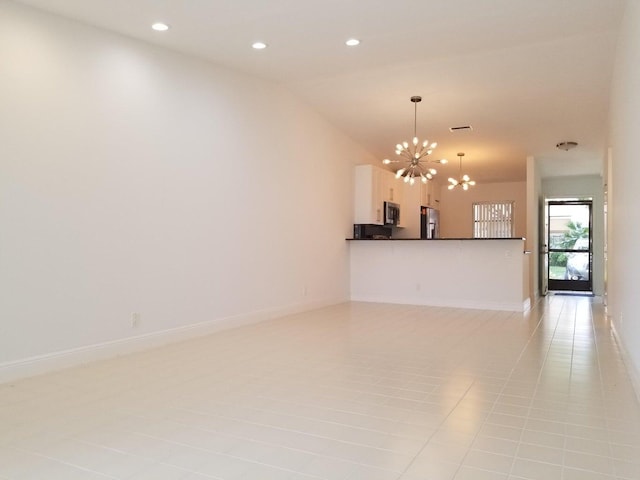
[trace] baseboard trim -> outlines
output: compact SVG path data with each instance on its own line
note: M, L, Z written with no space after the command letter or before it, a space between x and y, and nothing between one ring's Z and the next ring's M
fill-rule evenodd
M76 366L95 361L121 356L226 330L325 307L345 302L346 299L329 299L251 312L178 327L127 338L83 346L76 348L54 352L0 364L0 384Z
M460 299L435 299L417 300L413 297L404 299L396 297L373 296L352 294L351 301L357 302L380 303L384 303L406 305L418 305L438 307L445 307L471 309L523 312L530 308L530 300L528 299L520 303L514 302L472 302Z
M610 315L606 315L611 326L611 330L622 355L623 362L625 366L638 401L640 402L640 373L633 363L626 347L620 336Z

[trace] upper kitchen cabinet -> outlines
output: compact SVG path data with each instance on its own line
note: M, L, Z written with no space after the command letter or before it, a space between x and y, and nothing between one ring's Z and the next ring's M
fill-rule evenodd
M383 175L385 171L372 165L361 165L355 167L355 178L354 201L355 209L354 224L373 224L382 225L384 221L383 210L383 179Z
M440 205L440 185L433 180L429 180L426 184L420 184L421 192L421 206L427 206L433 208L439 209Z
M403 202L403 190L406 184L401 180L396 179L395 174L386 170L382 170L382 187L383 201L395 203L401 205Z
M406 203L405 189L411 187L400 179L397 179L394 173L385 170L383 176L383 197L384 201L391 202L400 205L400 217L397 227L406 227L406 222L408 210Z
M394 173L372 165L361 165L355 167L355 196L354 200L355 210L354 224L375 224L382 225L384 221L384 202L391 202L400 205L400 220L399 227L404 226L403 216L403 192L407 185L400 180L396 179Z

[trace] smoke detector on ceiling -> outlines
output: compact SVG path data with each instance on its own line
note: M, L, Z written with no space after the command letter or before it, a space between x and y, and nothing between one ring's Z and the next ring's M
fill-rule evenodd
M563 150L568 151L578 146L578 143L573 141L564 141L566 142L561 142L557 144L556 143L556 148Z

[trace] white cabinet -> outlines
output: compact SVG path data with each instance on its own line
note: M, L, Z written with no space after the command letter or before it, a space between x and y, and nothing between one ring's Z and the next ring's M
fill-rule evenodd
M425 184L421 184L421 205L439 209L440 205L440 185L433 180L431 180Z
M403 190L409 186L401 180L396 178L394 173L386 170L382 170L382 196L383 202L391 202L400 205L400 219L397 227L404 227L406 223L405 221L407 212L405 207L406 207L404 200L405 196Z
M403 189L406 185L402 180L396 179L395 174L389 171L382 170L382 189L383 201L395 203L401 205L403 198Z
M361 165L355 167L355 191L354 203L355 209L354 224L375 224L382 225L384 221L383 210L383 178L384 170L372 165Z
M400 217L398 227L406 227L407 222L406 222L409 209L406 200L407 196L404 190L411 187L400 179L396 179L395 174L391 173L389 176L389 183L387 187L390 192L390 201L400 205Z
M421 191L421 198L420 196L422 206L431 206L433 194L432 193L433 190L432 181L420 185Z
M396 179L394 173L372 165L361 165L355 167L355 196L354 200L355 210L354 224L375 224L382 225L384 221L383 207L385 202L391 202L400 205L400 219L399 228L404 226L406 216L403 193L405 188L409 188L402 180Z
M442 188L440 184L434 181L431 181L433 188L433 197L432 195L433 203L433 208L439 209L440 207L441 194Z

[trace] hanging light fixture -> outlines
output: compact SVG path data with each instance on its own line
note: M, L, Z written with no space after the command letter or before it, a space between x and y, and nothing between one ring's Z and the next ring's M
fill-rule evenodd
M451 177L447 180L451 183L450 184L447 189L451 190L459 186L463 188L463 190L468 190L469 186L473 186L477 183L475 181L471 180L469 176L465 174L462 174L462 157L466 154L462 153L458 153L457 155L459 158L459 176L460 180L457 180Z
M431 163L447 164L447 159L433 160L426 160L426 157L430 155L437 146L436 142L429 144L428 140L420 142L417 136L416 130L417 120L417 104L423 99L419 96L412 96L410 100L414 103L414 136L411 143L405 141L401 144L396 145L396 154L402 158L393 160L387 159L383 159L383 164L387 165L393 163L405 163L404 167L396 171L396 178L404 177L405 183L414 184L417 177L424 183L432 179L437 172L434 168L430 168L425 165Z

